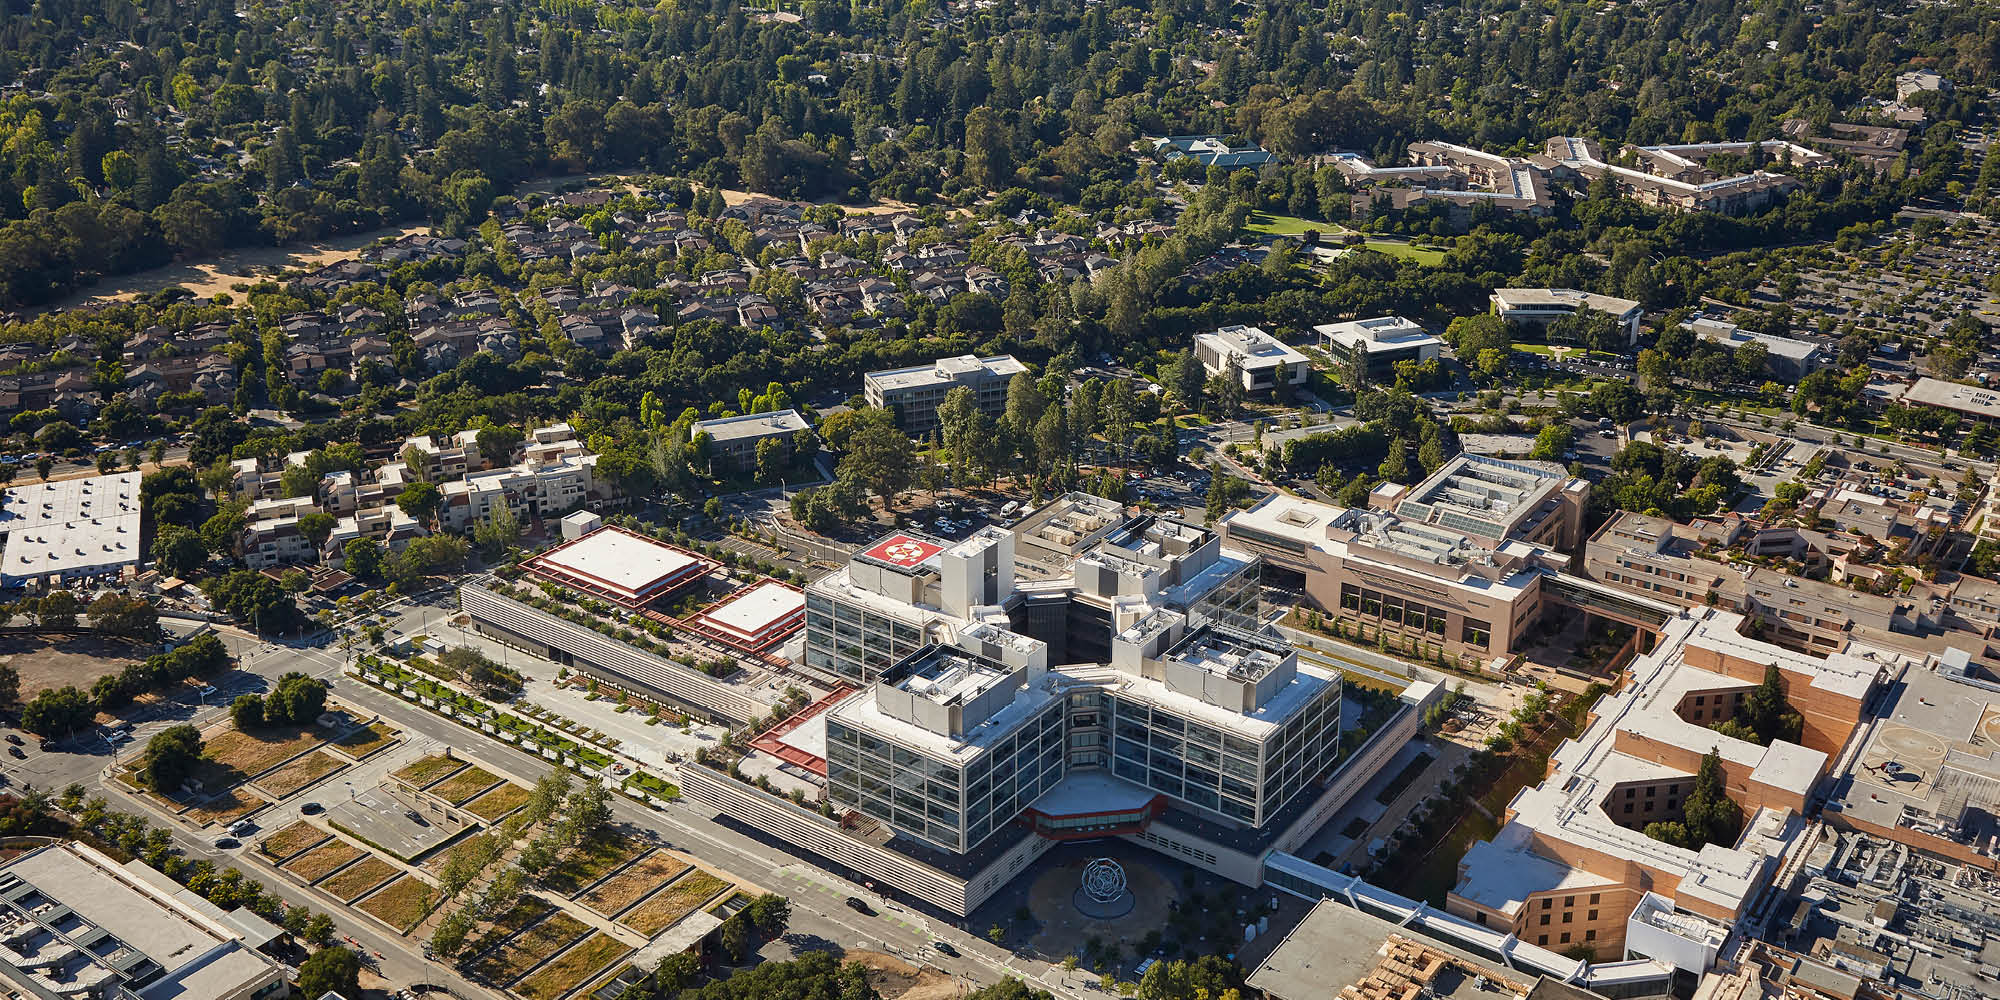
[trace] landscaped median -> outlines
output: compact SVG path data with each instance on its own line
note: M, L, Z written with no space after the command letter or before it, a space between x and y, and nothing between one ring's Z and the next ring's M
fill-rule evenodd
M599 774L620 761L604 749L574 739L543 724L506 711L485 700L385 658L369 654L360 658L349 670L354 676L450 719L531 752L586 777ZM649 804L662 804L679 799L681 790L673 783L635 767L618 787L629 798Z

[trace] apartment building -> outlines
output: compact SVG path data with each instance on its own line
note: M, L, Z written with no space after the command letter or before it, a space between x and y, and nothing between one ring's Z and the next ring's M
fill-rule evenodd
M608 499L608 493L595 474L597 455L567 457L553 463L538 465L528 463L472 473L457 481L440 485L441 494L437 517L441 529L464 533L491 517L493 510L504 502L518 519L558 515L583 506L592 499Z
M1314 330L1320 337L1322 346L1332 358L1344 365L1360 364L1367 380L1378 382L1394 381L1396 364L1404 361L1423 362L1438 358L1442 350L1443 340L1430 334L1415 322L1399 316L1384 316L1315 326Z
M764 440L778 440L789 457L792 442L799 434L808 429L808 424L795 408L775 412L747 414L695 422L690 428L690 441L706 434L709 440L709 455L711 463L722 470L745 471L755 468L757 447Z
M1573 137L1549 138L1543 159L1555 173L1585 183L1608 178L1620 194L1644 204L1672 210L1743 214L1764 210L1801 186L1797 180L1785 174L1756 169L1727 176L1709 168L1709 161L1719 156L1748 157L1758 162L1776 162L1804 166L1829 162L1827 154L1782 140L1648 146L1626 145L1618 156L1635 167L1606 161L1596 141Z
M1460 862L1460 881L1447 897L1447 910L1544 948L1588 950L1599 956L1645 955L1694 974L1706 970L1732 927L1748 913L1804 825L1807 797L1862 720L1863 707L1885 677L1883 662L1840 652L1819 659L1745 637L1743 616L1706 608L1664 623L1654 650L1632 662L1627 683L1598 701L1587 731L1557 748L1544 781L1519 792L1507 807L1499 835L1474 845ZM1689 850L1645 836L1647 824L1679 819L1704 755L1712 751L1720 758L1727 796L1741 808L1744 821L1738 841ZM1800 742L1759 745L1723 735L1710 727L1733 716L1773 664L1779 669L1789 706L1804 722Z
M1628 345L1636 343L1644 313L1642 305L1634 300L1569 289L1527 288L1497 288L1489 296L1491 311L1505 321L1539 328L1580 311L1591 310L1608 314L1618 321Z
M1232 370L1246 392L1260 392L1275 389L1282 377L1284 384L1292 386L1304 385L1310 379L1310 358L1260 328L1252 326L1232 325L1196 336L1195 353L1209 376L1228 375Z
M1007 386L1014 375L1027 371L1026 366L1007 354L987 358L965 355L938 360L928 365L867 373L863 381L864 395L869 405L894 411L899 427L914 437L924 435L938 426L937 410L951 390L962 386L971 390L980 409L994 419L1004 414Z

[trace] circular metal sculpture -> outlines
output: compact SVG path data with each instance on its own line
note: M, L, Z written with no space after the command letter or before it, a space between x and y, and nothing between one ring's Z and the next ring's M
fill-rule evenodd
M1116 902L1127 894L1127 876L1121 865L1111 858L1098 858L1087 863L1083 870L1081 880L1083 892L1093 901L1106 904Z

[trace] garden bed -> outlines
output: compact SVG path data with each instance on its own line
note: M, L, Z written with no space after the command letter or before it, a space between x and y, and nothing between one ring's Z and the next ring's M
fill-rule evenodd
M617 922L650 937L672 926L713 897L731 888L732 884L714 876L704 870L695 869L647 899Z
M400 778L420 788L449 774L465 766L467 762L439 755L431 755L419 759L393 772L393 776Z
M312 883L354 860L364 856L366 852L344 842L336 841L308 852L285 865L283 869L308 883Z
M377 917L402 933L407 933L421 922L430 911L436 895L435 889L414 876L405 874L358 904L357 908Z
M426 789L427 792L455 805L461 805L496 785L502 779L474 764Z
M543 882L545 886L567 897L575 895L609 872L644 853L648 845L621 833L595 837L575 849Z
M514 988L514 992L530 1000L557 1000L577 988L598 971L630 954L633 949L600 931L548 963Z
M336 742L337 747L358 759L364 758L399 742L398 731L384 723L377 722L353 731Z
M260 854L281 862L327 838L325 832L302 820L273 833L262 840L257 849Z
M236 782L253 777L320 743L320 738L301 726L276 727L265 733L253 734L232 728L211 737L204 737L202 756L217 768L234 773Z
M350 903L368 891L386 882L399 871L395 866L372 855L340 871L317 886L328 892L345 903Z
M195 825L211 823L227 826L267 805L262 798L240 789L232 789L189 810L184 816Z
M282 798L289 796L311 784L348 766L346 762L320 749L280 767L257 781L258 787Z
M558 911L500 946L476 959L470 967L472 972L498 983L510 982L589 933L592 929L569 914Z
M692 866L665 852L656 852L637 861L580 898L580 902L595 911L608 917L614 917L650 892L680 875Z
M494 822L528 802L532 797L532 791L512 783L507 783L477 796L464 804L464 808L488 822Z

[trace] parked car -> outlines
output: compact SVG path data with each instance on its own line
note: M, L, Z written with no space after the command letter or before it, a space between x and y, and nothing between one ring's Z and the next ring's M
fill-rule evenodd
M845 905L849 908L865 915L873 915L875 910L866 902L858 897L849 896L844 901Z
M9 733L4 737L7 743L17 746L21 746L24 742L21 737L15 734Z
M935 950L944 955L955 957L960 954L950 943L943 940L934 940L931 945Z

